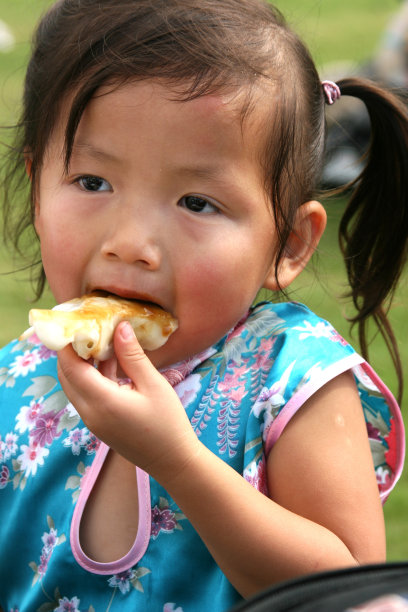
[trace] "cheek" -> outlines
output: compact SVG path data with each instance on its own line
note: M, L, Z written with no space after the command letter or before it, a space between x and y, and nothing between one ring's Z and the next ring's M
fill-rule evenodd
M87 257L86 246L90 242L85 240L78 228L75 232L71 226L57 217L54 223L48 225L41 221L41 214L38 221L38 231L40 239L42 260L46 276L52 292L59 303L76 296L80 289L80 283L84 270Z
M205 258L199 262L197 260L184 265L182 273L178 275L178 286L180 293L183 297L183 302L197 315L207 319L212 312L217 317L228 317L229 312L235 309L238 304L243 308L249 307L256 294L257 290L251 280L249 269L239 261L242 257L233 257L226 255L216 260Z

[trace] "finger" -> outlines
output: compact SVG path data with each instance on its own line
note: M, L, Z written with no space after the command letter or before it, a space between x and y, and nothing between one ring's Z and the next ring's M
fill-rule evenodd
M139 390L155 382L159 384L163 382L163 378L158 372L144 352L139 343L130 324L126 321L119 323L115 331L114 342L115 352L120 365L125 373L133 382Z
M115 384L111 381L100 374L93 365L79 357L70 345L58 352L58 376L65 393L73 405L80 411L86 410L88 402L96 391L102 396L110 392Z

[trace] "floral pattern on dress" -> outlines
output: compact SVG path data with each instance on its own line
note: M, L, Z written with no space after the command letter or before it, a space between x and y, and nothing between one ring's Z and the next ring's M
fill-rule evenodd
M114 575L108 579L108 585L116 590L117 588L122 595L130 592L132 587L136 590L143 593L144 589L141 580L146 575L151 573L150 569L143 567L137 567Z
M174 532L174 530L182 530L183 528L178 521L186 520L185 515L179 511L173 511L170 507L168 500L163 497L159 497L159 503L152 507L151 518L151 537L155 539L162 533L170 534Z
M41 497L45 515L50 514L60 526L49 517L46 531L38 518L32 519L36 547L26 560L15 544L7 551L13 565L6 568L11 579L13 572L26 573L24 588L38 598L34 612L92 612L96 610L149 609L178 612L195 610L197 600L209 609L226 610L237 602L237 594L211 559L208 551L175 503L158 483L150 479L151 496L143 500L150 505L151 522L146 534L148 545L144 555L136 565L112 575L98 575L89 569L89 580L82 584L84 568L79 567L65 538L68 533L74 504L86 486L94 454L101 442L86 428L60 388L57 378L55 354L44 347L34 336L27 341L14 343L5 349L0 366L0 391L7 419L0 434L0 491L6 501L7 512L17 513L8 537L10 542L17 542L18 529L23 519L19 508L39 492L46 496L45 477L54 479L46 500ZM332 327L302 306L294 304L260 304L217 344L201 354L161 372L175 388L196 433L207 447L240 473L257 490L268 496L266 465L267 455L265 442L278 415L283 415L288 402L299 396L306 385L318 388L326 369L356 354ZM380 491L388 491L394 486L401 459L399 421L366 371L356 366L353 370L357 380ZM186 575L191 576L194 593L186 595L182 587ZM64 556L64 576L59 567L59 556ZM184 560L181 550L194 552ZM10 604L16 606L22 603L13 597ZM9 544L3 536L2 546Z
M49 532L44 532L41 539L43 544L40 555L40 563L38 564L33 561L28 564L34 572L34 575L32 584L34 585L38 580L42 580L46 573L48 564L55 547L65 542L66 538L64 534L59 535L52 518L53 517L47 516L47 523L49 528Z
M49 596L47 601L42 604L35 612L96 612L94 607L91 604L85 611L85 608L80 609L80 599L76 596L63 596L61 595L59 587L54 588L54 595L53 599Z
M79 415L67 399L63 391L58 389L58 379L50 376L37 376L31 377L42 363L55 357L56 353L44 348L34 334L26 341L16 343L12 352L22 351L21 355L17 354L8 369L2 368L0 372L0 385L4 384L13 388L17 378L27 378L27 384L22 396L26 400L17 411L15 422L15 431L7 433L4 439L0 439L0 460L4 462L0 467L0 489L12 482L14 488L24 489L29 478L35 477L39 469L43 467L50 453L50 447L63 436L64 431L68 433L68 437L63 439L63 444L71 447L74 454L79 454L79 449L84 448L88 454L95 453L100 443L91 433L81 430L82 438L75 437L75 427L80 421Z

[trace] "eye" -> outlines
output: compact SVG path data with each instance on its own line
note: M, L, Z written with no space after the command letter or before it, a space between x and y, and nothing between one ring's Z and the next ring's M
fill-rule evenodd
M86 191L96 192L107 191L112 191L112 188L109 182L102 178L97 176L89 175L85 175L77 178L75 182L77 182L82 189Z
M179 201L179 206L183 207L192 212L197 213L211 214L220 212L217 206L206 199L202 197L194 195L189 195L187 196L183 196Z

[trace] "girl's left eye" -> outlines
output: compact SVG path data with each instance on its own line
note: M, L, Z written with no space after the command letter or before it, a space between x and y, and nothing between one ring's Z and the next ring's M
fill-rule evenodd
M183 196L179 201L180 206L187 209L192 212L197 213L209 214L214 213L220 212L216 205L212 203L206 199L202 197L194 195L189 195L187 196Z
M109 182L102 178L97 176L89 175L78 177L75 182L79 184L82 189L86 191L96 192L107 191L112 191L112 188Z

